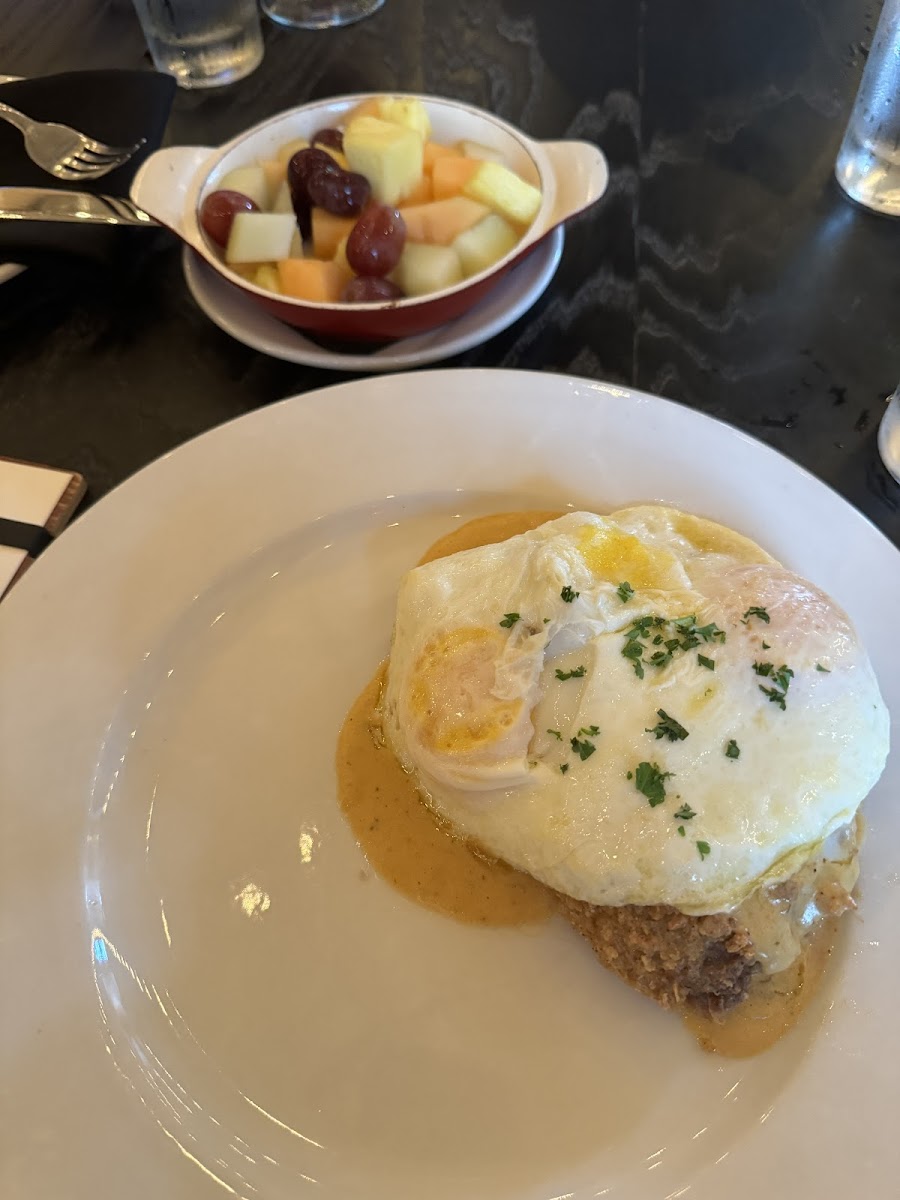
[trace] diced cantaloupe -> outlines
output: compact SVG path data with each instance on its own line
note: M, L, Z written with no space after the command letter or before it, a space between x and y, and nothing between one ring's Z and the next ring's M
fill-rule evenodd
M316 259L285 258L276 263L281 292L285 295L312 303L338 303L345 284L349 281L350 273L334 262L324 262Z
M415 130L374 117L364 116L355 119L347 127L344 134L344 152L353 171L363 174L371 185L374 198L380 204L394 205L417 184L422 174L423 139Z
M420 100L408 97L396 97L384 96L379 99L377 115L384 120L396 123L411 129L420 134L424 143L431 135L431 123L426 109Z
M484 205L462 195L420 205L401 208L409 241L447 246L461 233L470 228L491 211Z
M293 214L254 212L237 212L234 217L225 252L225 260L228 264L257 263L276 260L287 256L296 224Z
M356 217L336 216L319 207L313 207L311 213L313 252L315 257L325 260L334 258L335 252L340 241L348 236L356 222Z
M281 186L286 180L286 166L278 160L274 159L261 160L260 165L264 172L268 194L266 207L270 209L276 198Z
M427 203L434 199L431 178L428 173L424 171L418 183L408 194L401 198L400 205L412 206Z
M541 205L541 192L504 165L483 160L464 186L464 195L485 204L505 218L521 225L527 225L533 220Z
M467 139L463 139L457 143L456 152L464 156L480 160L501 163L505 162L504 156L496 148Z
M459 151L452 147L431 141L426 141L423 147L423 170L432 172L434 164L439 157L454 156L459 156Z
M260 288L278 293L280 290L279 278L276 264L272 262L258 264L252 281Z
M290 190L286 179L280 186L274 198L272 205L272 211L276 213L293 213L294 211Z
M462 267L458 255L451 247L421 244L407 241L395 272L396 279L399 285L408 296L423 295L449 287L461 281L463 277Z
M275 157L278 161L282 162L285 168L286 168L289 161L298 150L308 148L310 143L307 138L295 138L281 145L276 152Z
M478 273L493 265L510 252L520 239L520 235L506 220L495 213L490 213L475 225L458 236L451 245L458 254L464 273L467 277Z
M336 248L333 258L334 263L345 270L348 276L353 274L346 256L347 237L345 235L341 240Z
M235 168L224 175L217 185L217 190L232 190L248 197L261 209L267 209L269 202L269 190L265 170L258 164L251 164L246 166Z
M462 194L465 185L480 164L477 160L463 156L451 155L438 158L435 162L431 175L434 200Z

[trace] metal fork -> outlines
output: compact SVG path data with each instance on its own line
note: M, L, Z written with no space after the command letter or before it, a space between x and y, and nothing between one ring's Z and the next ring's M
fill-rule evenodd
M59 123L34 121L14 108L0 103L0 118L9 122L23 133L26 152L37 165L50 174L62 180L89 180L99 178L126 162L146 142L144 138L129 147L112 146L92 138L68 126Z

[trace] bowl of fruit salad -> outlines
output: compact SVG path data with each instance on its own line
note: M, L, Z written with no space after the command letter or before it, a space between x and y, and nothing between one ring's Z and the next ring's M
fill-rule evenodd
M132 200L174 231L222 276L279 319L311 333L350 340L384 341L424 332L460 315L485 295L511 267L562 222L596 202L605 190L609 174L602 151L585 141L535 141L497 117L457 101L412 95L349 96L312 103L273 117L218 148L178 146L159 150L142 165L131 187Z

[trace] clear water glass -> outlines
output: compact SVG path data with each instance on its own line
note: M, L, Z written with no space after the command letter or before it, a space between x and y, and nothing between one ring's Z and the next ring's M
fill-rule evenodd
M280 24L305 29L322 29L350 24L371 15L383 6L385 0L262 0L261 5L264 12L274 21Z
M263 59L263 44L256 0L133 0L154 65L159 71L174 75L179 86L186 88L209 88L233 82L250 74Z
M850 119L836 163L835 174L840 185L852 199L869 208L889 215L900 216L900 0L885 0Z
M900 385L889 400L888 405L880 424L878 436L878 444L880 455L887 469L896 481L900 484Z

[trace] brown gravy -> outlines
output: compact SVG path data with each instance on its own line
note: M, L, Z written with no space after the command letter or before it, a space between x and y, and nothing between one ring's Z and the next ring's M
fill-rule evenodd
M481 854L457 837L423 804L412 781L383 742L378 709L385 668L383 664L349 711L339 737L337 759L339 804L372 868L398 891L422 905L467 923L494 926L528 925L545 920L556 910L553 892L527 875ZM814 996L834 948L839 919L822 920L803 954L788 970L756 980L746 1001L718 1020L687 1010L682 1013L685 1024L704 1050L731 1058L747 1058L768 1049L796 1024ZM501 541L562 515L558 510L492 514L469 522L436 541L421 559L421 564L466 549Z

